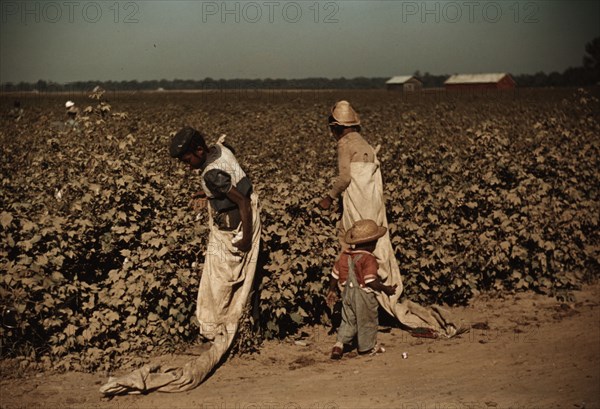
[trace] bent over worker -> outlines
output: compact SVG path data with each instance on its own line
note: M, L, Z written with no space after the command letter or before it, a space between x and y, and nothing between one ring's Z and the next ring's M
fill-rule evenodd
M210 230L203 271L199 289L196 315L200 325L201 334L210 340L224 330L234 334L250 291L255 271L260 241L260 224L258 195L254 192L251 181L239 164L232 151L220 142L210 147L206 143L204 136L198 131L190 127L185 127L174 136L170 148L170 155L188 164L191 169L201 170L200 184L203 192L194 196L198 200L208 199L208 204Z
M180 368L164 368L159 365L148 364L126 376L111 379L99 390L106 395L154 391L167 392L182 392L195 388L213 371L230 347L239 327L252 289L260 243L261 230L259 200L250 180L235 158L234 153L220 141L209 148L202 133L190 127L184 127L171 140L169 151L170 155L189 165L190 169L201 171L200 183L203 193L196 194L193 201L208 202L209 222L209 235L204 264L198 292L196 314L200 328L199 332L210 344L209 348Z

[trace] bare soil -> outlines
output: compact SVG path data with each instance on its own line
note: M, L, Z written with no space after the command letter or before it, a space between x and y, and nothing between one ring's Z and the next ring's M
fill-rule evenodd
M451 340L414 338L400 328L380 327L379 340L387 347L384 354L370 357L347 353L341 361L331 361L328 356L335 337L326 327L311 328L302 339L266 342L259 353L229 358L202 384L192 391L175 394L153 393L105 398L98 391L109 375L105 373L31 373L18 377L7 374L7 362L3 363L3 378L0 382L0 409L26 408L141 409L164 408L241 409L277 408L302 409L371 408L430 409L513 408L600 408L600 284L595 284L559 298L529 293L498 297L483 295L473 300L469 306L451 309L459 321L470 328L469 332ZM172 365L182 364L200 350L200 346L182 355L164 356L159 360Z

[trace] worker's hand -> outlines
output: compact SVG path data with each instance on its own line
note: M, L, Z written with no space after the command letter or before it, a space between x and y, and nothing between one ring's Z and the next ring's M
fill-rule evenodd
M329 290L326 298L327 304L330 308L331 307L337 302L338 298L337 293L333 290Z
M323 197L319 203L319 207L324 210L326 210L330 208L332 204L333 201L331 197L327 195L328 196Z
M202 209L206 208L207 204L207 197L205 193L203 192L198 192L192 196L192 198L188 204L188 206L192 208L194 212L198 212Z
M242 238L240 241L233 243L233 246L237 248L240 251L245 252L245 253L250 251L252 247L252 244L250 239Z
M391 296L395 294L397 288L397 284L392 285L394 286L385 286L385 287L384 291L386 295Z

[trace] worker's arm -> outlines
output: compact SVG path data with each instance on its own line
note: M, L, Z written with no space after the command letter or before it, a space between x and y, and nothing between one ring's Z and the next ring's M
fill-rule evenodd
M233 186L226 194L227 198L236 204L239 208L242 225L242 233L243 235L241 240L233 244L236 247L241 251L246 252L250 251L252 244L252 234L253 230L252 225L252 214L251 201L249 197L245 196Z

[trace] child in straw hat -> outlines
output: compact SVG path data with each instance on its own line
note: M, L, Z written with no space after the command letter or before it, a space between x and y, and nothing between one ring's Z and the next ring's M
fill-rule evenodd
M372 220L359 220L346 232L345 241L354 247L343 251L336 262L331 275L330 286L327 297L327 301L330 306L334 304L337 298L337 292L336 287L341 289L342 309L342 321L337 334L337 341L332 350L331 359L341 359L343 352L344 345L350 344L356 336L359 354L373 354L385 352L383 348L377 344L378 314L378 304L375 292L380 291L388 295L394 295L397 286L387 286L382 283L377 273L378 263L373 253L379 238L386 234L386 227L379 226Z

